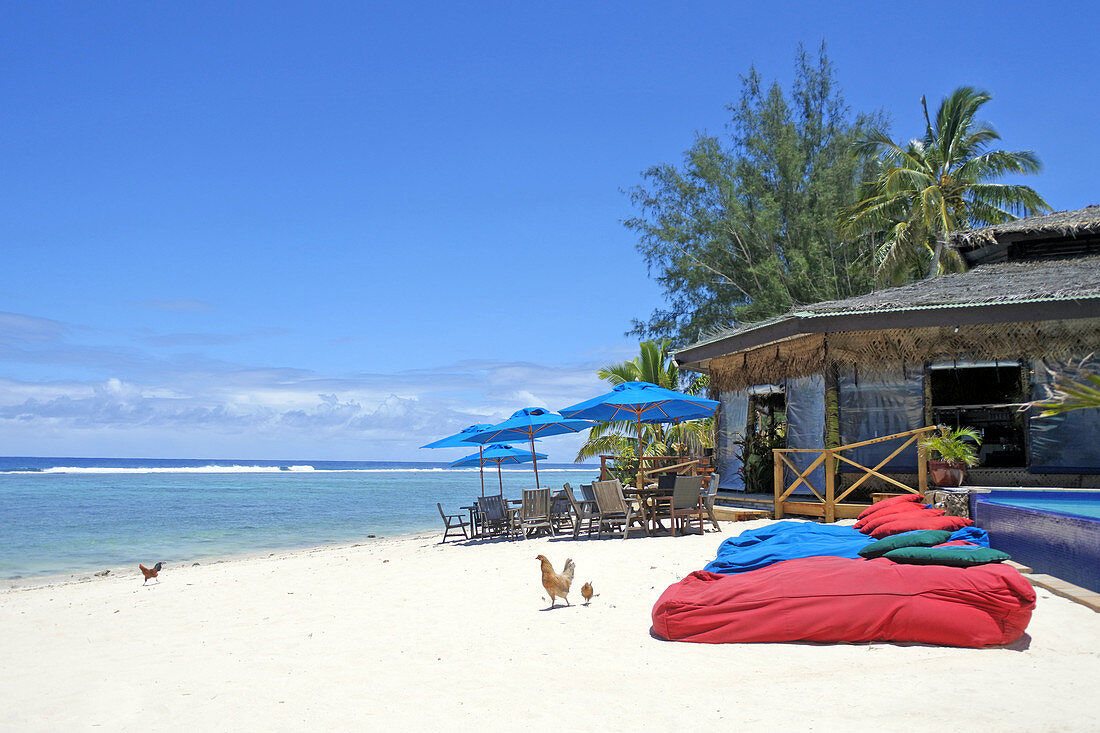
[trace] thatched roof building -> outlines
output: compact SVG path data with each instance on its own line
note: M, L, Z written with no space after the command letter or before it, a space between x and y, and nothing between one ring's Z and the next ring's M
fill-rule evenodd
M1095 251L1100 234L1100 205L1094 205L1079 210L1058 212L1047 215L1030 217L1003 224L957 232L951 237L951 243L971 264L1010 260L1074 257Z
M734 328L681 350L674 355L681 368L708 373L717 387L727 389L815 373L829 364L854 364L870 369L941 359L977 359L1064 358L1086 353L1100 345L1100 320L1092 324L1077 323L1067 330L1062 321L1100 318L1100 253L1072 259L1006 262L978 266L968 272L940 277L837 301L817 303L760 323Z
M734 454L751 425L762 384L786 394L787 447L819 448L827 441L844 444L942 422L973 425L1012 449L1015 469L1100 471L1100 447L1080 459L1036 447L1033 425L1005 406L1039 397L1050 367L1062 370L1100 348L1100 206L956 233L950 242L972 266L971 270L845 299L802 306L767 321L732 328L676 352L675 359L681 368L710 374L727 413L725 446L718 448L727 473L741 469ZM1100 419L1088 429L1100 445ZM723 479L723 485L737 489L737 481Z

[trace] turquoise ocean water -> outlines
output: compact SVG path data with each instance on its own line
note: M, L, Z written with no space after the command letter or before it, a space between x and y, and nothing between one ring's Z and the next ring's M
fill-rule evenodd
M446 469L446 463L47 458L0 457L0 579L20 579L91 572L143 563L190 561L343 542L424 531L442 531L436 501L452 512L471 503L481 490L478 469ZM595 479L599 468L569 464L539 463L540 484L557 489L567 480L574 485ZM522 489L535 486L530 466L503 470L504 496L518 497ZM486 494L500 492L495 468L485 472Z

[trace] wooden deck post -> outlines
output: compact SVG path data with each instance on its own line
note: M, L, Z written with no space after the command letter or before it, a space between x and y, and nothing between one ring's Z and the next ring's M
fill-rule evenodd
M836 460L832 450L827 448L825 462L825 485L826 500L824 512L824 522L831 523L835 522L836 505L835 496L835 488Z
M774 478L774 490L775 494L774 509L774 519L782 519L783 515L783 503L781 497L784 490L784 473L783 464L779 454L773 450Z
M927 493L927 462L926 451L922 444L918 441L917 445L918 461L918 490L923 498Z

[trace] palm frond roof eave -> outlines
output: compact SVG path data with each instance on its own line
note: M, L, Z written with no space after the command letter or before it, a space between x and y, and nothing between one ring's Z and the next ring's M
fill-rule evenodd
M1014 235L1029 235L1074 236L1085 233L1100 233L1100 205L1094 204L1081 209L1057 212L1018 219L1010 222L983 227L957 231L950 234L950 245L960 249L972 249L996 242L999 237Z

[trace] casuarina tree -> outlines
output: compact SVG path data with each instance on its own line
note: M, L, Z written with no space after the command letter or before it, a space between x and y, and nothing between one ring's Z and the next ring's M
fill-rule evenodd
M668 306L654 311L647 322L635 321L632 334L672 339L677 345L696 340L714 330L787 312L794 305L847 297L870 289L873 275L867 238L842 239L835 225L840 208L856 203L869 160L854 144L880 122L868 115L853 115L845 104L823 45L816 57L799 48L795 78L789 95L777 82L767 86L755 68L742 78L741 100L727 107L732 114L727 137L699 134L680 165L662 164L644 171L642 184L627 192L639 214L624 223L638 235L637 249L648 263L650 274L662 285Z

